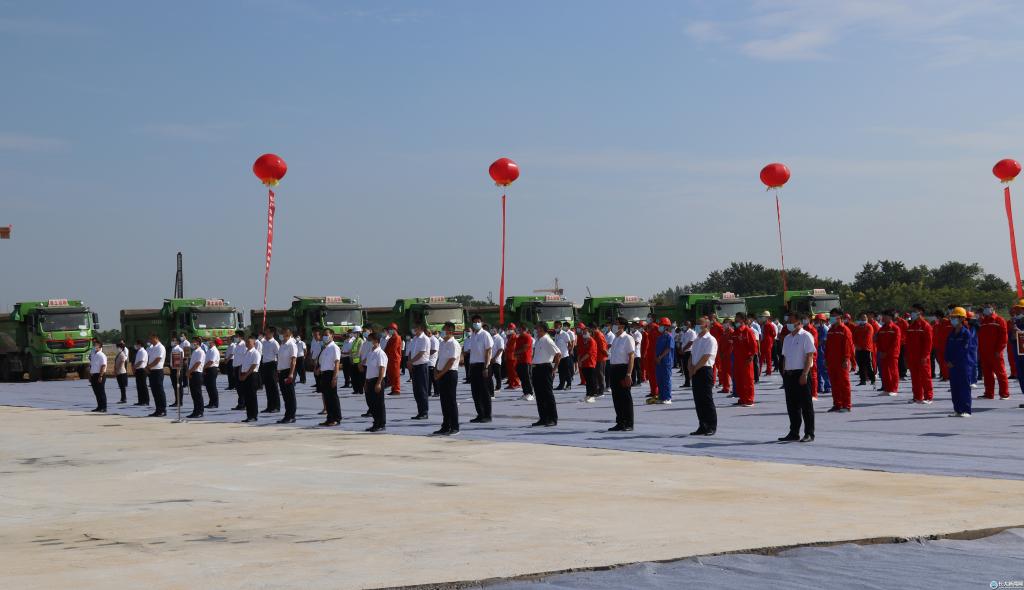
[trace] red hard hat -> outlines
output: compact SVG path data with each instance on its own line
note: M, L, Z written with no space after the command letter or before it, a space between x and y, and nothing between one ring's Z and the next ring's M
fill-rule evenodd
M577 325L577 329L584 330L582 329L586 329L586 325L582 322L579 322Z
M670 319L666 317L661 317L658 323L662 326L671 327L672 323Z
M216 338L215 340L215 344L218 346L222 345L223 343L222 339L220 338Z
M399 330L398 329L398 325L394 322L390 324L389 329Z
M513 323L509 323L508 325L508 329L516 329L516 325Z
M820 320L826 320L826 317L824 313L820 313L815 316L815 319Z

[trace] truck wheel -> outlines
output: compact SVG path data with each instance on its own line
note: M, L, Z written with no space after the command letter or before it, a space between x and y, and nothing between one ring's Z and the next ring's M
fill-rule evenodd
M79 379L87 380L90 376L90 368L87 366L83 366L78 368L77 373Z
M24 359L24 372L27 376L27 380L31 382L37 381L40 379L41 371L40 367L36 366L31 356L32 355L26 355Z
M8 382L13 381L13 376L10 370L10 361L5 357L0 363L0 381Z

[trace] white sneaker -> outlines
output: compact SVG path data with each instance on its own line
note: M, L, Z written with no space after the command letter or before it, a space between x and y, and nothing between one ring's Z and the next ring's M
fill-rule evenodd
M890 397L894 397L898 395L898 392L889 392L886 394Z
M526 396L526 400L524 401L535 401L535 396L531 394Z
M961 416L959 417L965 418L969 418L971 417L971 413L963 413L959 415Z
M530 396L524 394L517 398L518 401L529 401L530 397Z
M583 401L586 403L595 403L595 398L591 396L586 396Z
M974 383L969 386L973 389L974 389L978 387L977 383Z
M923 403L929 405L930 405L934 402L931 400L924 400Z
M666 399L668 400L659 400L658 404L668 404L668 405L672 404L672 400L670 399Z

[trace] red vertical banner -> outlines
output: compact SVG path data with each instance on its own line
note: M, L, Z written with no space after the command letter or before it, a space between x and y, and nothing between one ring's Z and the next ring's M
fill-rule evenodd
M275 194L272 189L268 189L267 237L266 244L265 271L265 275L263 301L263 310L262 331L266 331L267 295L269 280L269 273L271 265L273 237L274 233L274 220L276 208L275 201Z
M781 214L780 201L776 190L775 198L776 202L778 231L780 248L781 274L782 283L784 292L788 290L787 285L787 279L785 267L784 256L783 240L781 224Z
M505 287L505 264L506 242L506 194L503 193L501 202L502 212L502 236L501 259L501 272L499 292L499 326L505 326L504 315Z
M1009 227L1010 244L1013 267L1015 275L1015 282L1017 298L1024 298L1024 288L1022 288L1018 252L1015 239L1015 233L1012 212L1011 195L1010 188L1008 185L1004 187L1004 199L1005 209Z

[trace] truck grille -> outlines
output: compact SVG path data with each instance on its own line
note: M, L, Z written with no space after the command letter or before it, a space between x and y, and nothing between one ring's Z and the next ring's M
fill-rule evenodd
M51 350L70 350L88 348L90 341L89 339L74 339L72 346L69 347L67 340L47 340L47 348Z

